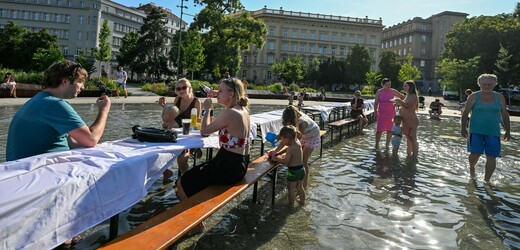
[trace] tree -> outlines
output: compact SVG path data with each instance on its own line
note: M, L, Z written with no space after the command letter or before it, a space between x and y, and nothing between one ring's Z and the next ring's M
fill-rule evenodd
M304 75L305 71L305 67L303 59L301 56L292 57L285 61L280 63L273 63L271 66L271 70L277 75L281 77L289 84L295 83L295 82L303 80Z
M94 61L90 60L86 57L87 51L83 51L85 50L81 51L79 56L76 58L76 62L80 63L84 69L88 72L89 76L90 77L97 69L94 64Z
M119 65L125 66L129 66L132 70L132 74L135 72L140 72L141 74L144 70L137 58L138 51L136 46L140 37L139 33L135 32L129 32L123 37L121 47L117 56L116 54L116 59ZM132 78L134 77L129 77Z
M321 83L324 87L328 87L334 85L332 84L337 84L342 83L347 81L346 76L346 68L345 61L341 60L337 60L336 58L332 57L327 60L319 65L319 78Z
M101 62L105 61L109 61L111 58L111 46L109 42L108 41L109 38L111 33L110 29L108 25L108 20L105 20L101 29L100 28L99 43L98 42L99 46L94 51L94 55L95 59L99 61L101 66Z
M446 87L450 89L457 89L460 93L464 90L469 88L474 90L478 88L477 84L477 79L479 74L478 67L480 58L477 56L468 60L448 59L442 59L439 65L437 70L442 74L444 78L442 82L443 87Z
M349 84L356 83L358 87L365 83L365 74L370 71L371 61L368 49L363 46L356 44L350 51L347 57L346 62L346 69L347 77Z
M203 36L205 48L206 60L205 68L210 69L214 75L220 76L223 71L236 72L239 68L241 61L240 52L250 50L252 45L260 49L264 43L264 36L268 33L263 21L255 19L247 12L237 12L244 9L239 0L196 0L195 3L205 6L200 13L196 15L195 20L192 24L191 29L202 30L207 30Z
M407 62L403 65L402 66L399 72L398 77L399 82L404 82L410 80L414 81L421 78L421 74L420 70L417 67L413 65L412 60L412 55L408 53L407 58Z
M21 58L21 46L23 42L23 36L26 32L25 28L16 24L10 20L7 25L0 31L0 37L3 39L0 39L0 57L0 64L2 67L9 68L18 69L21 65L20 56Z
M59 47L57 46L51 46L53 47L45 48L38 48L36 52L36 53L33 54L33 58L32 59L34 67L29 70L43 71L46 70L49 66L58 61L60 61L64 60L64 58L60 51Z
M310 63L306 66L304 78L305 82L306 81L312 82L314 85L319 78L319 70L320 62L316 57L312 57L314 58L310 59Z
M187 37L184 44L184 49L183 60L182 60L184 68L191 71L193 80L193 75L195 71L200 71L204 65L205 57L204 52L203 41L201 36L199 32L195 30L188 31Z
M369 86L376 87L378 86L382 78L382 74L380 72L374 71L370 71L365 74L366 80Z
M519 66L518 64L511 64L512 56L511 54L509 54L508 50L501 46L495 65L496 69L494 72L497 76L499 82L501 86L506 87L511 83L512 83L512 78L513 72L515 72L518 70Z
M166 23L166 15L163 9L159 7L151 9L151 11L144 20L144 24L141 26L140 35L136 47L136 59L142 67L132 68L134 70L141 73L147 72L149 76L159 77L163 74L170 74L171 72L168 68L168 59L166 55L166 47L167 43L170 38L168 33L165 27Z
M399 55L394 52L389 51L385 51L380 54L380 61L379 66L380 72L383 78L384 77L390 79L392 83L397 84L398 84L398 78L399 72L401 68L401 64L397 61L398 56ZM395 87L397 86L392 86Z
M38 32L26 32L23 36L22 44L20 45L23 49L20 54L20 60L25 63L18 68L26 71L39 70L45 70L49 66L55 62L63 59L58 42L58 37L49 33L45 30L41 30Z

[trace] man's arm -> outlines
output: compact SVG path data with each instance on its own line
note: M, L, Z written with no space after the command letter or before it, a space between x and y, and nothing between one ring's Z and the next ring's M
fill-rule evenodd
M504 139L505 140L507 141L511 139L510 130L510 119L509 114L506 108L506 103L505 98L504 96L500 94L499 99L501 106L501 111L503 126L505 130Z
M109 98L105 95L102 95L97 101L99 111L95 121L90 127L86 126L86 125L73 130L69 132L69 147L73 148L78 147L93 147L97 145L102 136L104 132L108 115L110 108L111 103Z

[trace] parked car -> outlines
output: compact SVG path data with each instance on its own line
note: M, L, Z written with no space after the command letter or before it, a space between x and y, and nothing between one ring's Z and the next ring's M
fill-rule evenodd
M459 91L450 89L446 87L443 90L443 99L446 100L452 99L456 100L460 100L460 98Z

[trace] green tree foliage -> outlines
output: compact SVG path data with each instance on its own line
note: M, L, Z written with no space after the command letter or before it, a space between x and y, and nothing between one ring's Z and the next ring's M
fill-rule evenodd
M117 56L116 54L116 59L119 65L131 67L133 73L135 71L138 72L144 72L145 69L137 59L138 50L136 45L137 45L140 35L136 32L129 32L123 37L121 47ZM137 71L137 69L141 69Z
M346 82L346 62L343 60L338 60L333 57L327 60L319 65L320 85L324 86L326 89L330 89L333 84Z
M381 73L376 71L370 71L365 74L366 80L369 86L375 87L379 86L380 82L382 79L383 78Z
M277 75L281 77L289 84L297 82L303 80L305 68L304 62L302 56L294 56L283 62L276 62L271 65L271 70Z
M306 67L305 71L304 80L308 82L316 83L320 76L319 71L320 61L315 57L313 57L310 61L310 62Z
M175 65L180 73L184 71L184 65L183 60L184 54L184 50L186 46L186 43L189 43L188 38L187 40L188 32L186 31L181 31L177 31L172 35L171 42L171 48L170 52L168 56L169 56L170 61L174 62ZM181 43L180 52L179 50L179 34L181 37ZM180 56L181 60L180 61L180 65L177 65L178 60L178 56Z
M166 53L167 43L170 38L166 28L166 14L162 8L153 8L144 20L144 23L141 27L140 32L140 36L136 45L136 59L139 63L139 67L131 68L138 73L142 73L146 72L150 76L160 77L163 74L170 74L171 72L168 68L167 64L168 60Z
M394 52L389 51L385 51L380 54L380 59L379 68L381 75L385 78L389 78L393 84L398 84L398 78L399 72L401 68L401 64L397 61L398 56L399 55Z
M462 91L469 88L475 90L479 87L476 84L479 73L478 68L480 58L477 56L468 60L448 59L442 59L439 64L438 69L444 77L442 83L442 87L447 87L451 89L456 89Z
M421 78L421 73L419 69L415 66L413 65L412 60L412 55L408 54L407 58L407 62L403 65L402 66L399 72L398 77L399 82L404 82L409 80L416 81L416 80Z
M511 54L507 51L507 49L501 46L495 65L496 68L494 72L497 76L499 83L502 87L506 87L510 84L512 83L512 75L519 69L519 65L511 63L512 59L513 59Z
M267 34L267 30L263 21L255 19L247 12L235 13L243 9L243 7L239 0L196 0L195 3L205 6L197 16L191 28L198 30L207 30L203 36L205 48L206 60L205 68L210 70L217 76L226 71L233 72L237 71L241 62L240 51L250 51L250 46L253 45L257 48L261 48L265 42L263 37Z
M18 25L13 22L9 21L2 31L0 29L0 37L3 39L0 39L0 57L0 65L7 68L18 69L22 66L21 65L19 58L21 54L23 40L23 36L26 31L24 27Z
M193 73L201 70L204 65L205 57L202 37L199 32L195 30L188 31L187 37L183 45L184 51L182 59L183 68L184 68L192 72L192 79L193 77Z
M49 34L46 30L41 30L38 32L27 32L25 28L17 25L13 22L9 22L4 29L0 31L0 36L6 39L0 39L0 52L2 56L0 59L0 65L14 69L29 71L37 69L46 68L57 60L63 60L58 43L58 36Z
M499 57L501 47L507 50L510 55L512 56L508 62L508 68L514 68L520 65L520 34L520 19L513 14L503 14L495 16L480 16L469 19L462 23L455 25L453 30L447 35L446 48L441 58L451 59L468 60L477 56L481 57L478 67L478 72L483 73L497 71L497 61ZM517 70L511 72L509 81L520 82L520 72Z
M98 46L100 46L94 49L94 58L100 62L109 61L111 58L111 46L109 42L109 38L111 33L110 29L108 25L108 20L105 20L100 31Z
M350 51L348 56L346 60L346 67L347 79L349 84L357 84L358 87L365 83L365 74L370 71L371 60L368 49L363 46L356 44Z
M91 74L95 72L97 69L94 64L94 62L93 60L89 60L86 55L87 55L87 52L85 51L81 51L79 56L76 58L76 62L80 63L84 69L88 72L90 79Z

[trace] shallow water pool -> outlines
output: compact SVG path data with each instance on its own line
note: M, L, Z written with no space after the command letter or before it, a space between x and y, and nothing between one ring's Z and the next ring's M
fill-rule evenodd
M477 164L477 179L471 179L469 175L465 142L459 135L458 118L444 118L440 121L430 120L422 115L419 131L420 153L417 161L408 160L405 156L405 141L403 140L398 157L393 157L384 149L374 150L374 125L370 125L361 136L351 137L324 149L323 157L311 163L311 177L307 203L303 206L291 209L286 206L287 194L284 188L285 169L280 170L277 191L277 203L271 208L267 194L262 197L259 205L251 206L249 193L235 200L207 221L210 229L205 234L181 241L177 248L213 249L218 248L265 248L348 249L371 248L452 249L458 248L497 249L520 249L520 145L517 139L503 144L502 151L503 157L497 160L497 167L490 185L483 182L484 159ZM160 123L160 106L148 104L129 104L125 105L113 105L103 140L112 140L129 136L133 125L157 127ZM122 213L120 230L125 231L178 202L172 186L163 186L160 179L151 188L149 197ZM75 247L79 249L93 249L105 241L108 234L107 223L87 231L87 238ZM0 145L4 146L9 121L17 107L5 107L0 118ZM98 112L94 105L76 105L75 107L89 125L94 119ZM283 107L263 105L251 107L253 114ZM516 124L512 126L512 138L520 138L520 127ZM5 146L0 154L1 161L5 160ZM317 150L311 159L317 158ZM256 155L259 146L255 144Z

